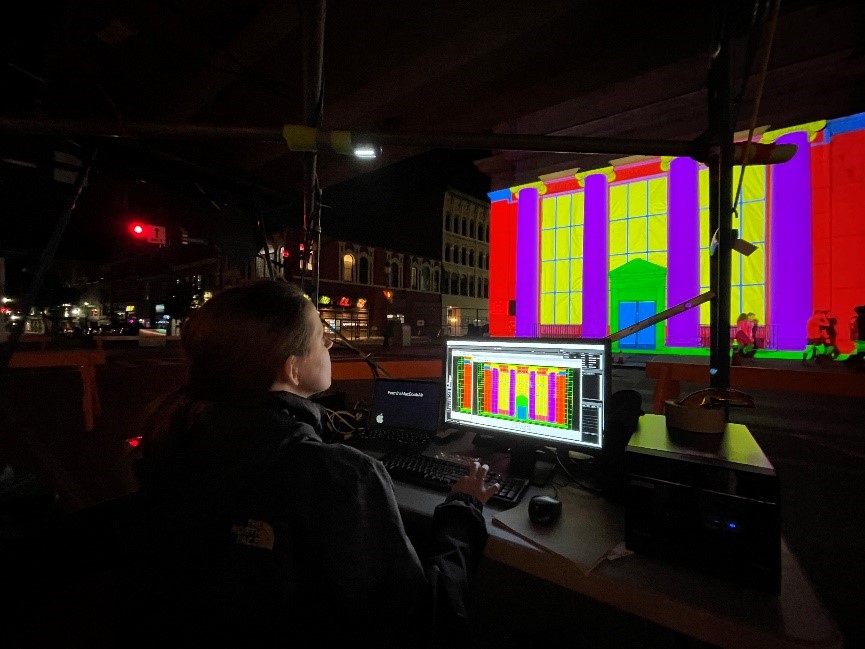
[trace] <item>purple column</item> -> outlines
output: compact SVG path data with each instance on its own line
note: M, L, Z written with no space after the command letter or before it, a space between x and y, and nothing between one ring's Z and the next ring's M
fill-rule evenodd
M770 287L767 321L776 326L778 350L802 350L805 346L805 324L813 310L813 270L812 259L810 147L807 133L795 132L778 138L777 143L793 143L799 148L790 162L772 165L769 202L771 210L768 221L769 254L767 283Z
M539 315L540 285L539 276L540 252L539 248L540 232L539 191L535 188L523 188L518 195L516 262L516 305L515 332L516 336L532 337L536 335Z
M547 421L551 422L555 422L555 417L556 413L555 408L556 404L555 400L556 392L556 383L557 375L552 372L548 374L548 393L547 397L548 403L548 408Z
M529 375L529 409L528 418L533 421L536 417L536 371L531 371Z
M585 178L583 248L582 336L604 338L608 333L609 318L608 251L608 183L605 173L591 174Z
M516 415L515 403L516 389L516 382L515 378L516 374L515 370L511 369L509 373L510 380L509 383L509 410L508 415L512 417Z
M698 295L700 291L700 265L698 170L698 163L690 158L680 157L671 161L669 177L667 251L668 261L667 284L667 307L675 306ZM667 336L666 345L672 347L700 347L700 308L694 307L669 319L667 323Z

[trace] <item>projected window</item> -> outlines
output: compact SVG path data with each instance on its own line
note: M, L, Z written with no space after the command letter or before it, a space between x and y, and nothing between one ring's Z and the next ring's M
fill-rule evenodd
M766 245L766 169L760 166L747 166L741 194L733 216L733 229L738 231L740 237L757 246L757 250L747 257L734 252L732 256L731 277L731 303L730 308L731 324L735 323L738 314L752 312L761 317L765 314L766 296L765 291ZM712 235L709 231L709 170L701 165L699 174L700 226L700 274L701 292L709 291L710 281L709 265L710 261L709 250ZM710 322L709 307L707 303L700 306L700 321L704 323ZM733 167L733 197L739 185L741 167Z

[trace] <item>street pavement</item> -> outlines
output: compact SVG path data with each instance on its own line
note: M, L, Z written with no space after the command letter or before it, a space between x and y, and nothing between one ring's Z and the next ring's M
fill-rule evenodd
M747 425L776 470L781 484L783 534L818 594L842 630L848 648L865 646L865 465L865 428L862 414L865 399L778 393L768 389L749 391L757 407L731 409L730 421ZM131 459L135 452L125 440L137 434L137 420L149 401L183 383L185 364L177 347L108 349L106 365L96 368L102 412L93 431L84 432L81 411L81 386L77 372L66 368L11 370L0 376L0 473L6 463L14 469L17 485L55 490L65 511L81 509L135 490ZM646 379L642 368L651 355L626 355L613 371L613 390L634 389L642 396L644 411L651 411L653 381ZM353 344L373 360L441 356L441 344L415 340L410 347L383 350L379 344ZM330 391L343 398L348 408L369 405L372 395L372 381L336 381ZM762 361L767 367L785 363L813 373L817 381L823 372L850 371L832 364L802 368L801 361ZM334 363L357 359L355 351L335 346L332 355ZM682 384L682 395L706 386ZM747 362L761 365L759 357Z

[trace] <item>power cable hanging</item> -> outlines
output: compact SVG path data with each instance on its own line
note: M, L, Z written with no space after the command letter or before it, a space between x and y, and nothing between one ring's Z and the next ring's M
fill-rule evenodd
M324 27L326 8L325 0L300 0L299 6L303 24L303 68L304 124L317 129L322 125L323 105L323 57ZM303 288L310 264L314 274L311 296L317 308L319 301L319 258L321 238L320 215L320 199L321 191L317 171L317 154L314 150L303 153L303 189L305 244L301 258L302 266L300 280Z
M764 89L770 55L777 25L780 6L780 0L774 0L771 13L767 37L763 51L757 89L754 102L754 106L749 124L749 129L744 152L742 158L737 188L733 202L733 210L735 213L740 200L746 165L750 162L753 136L755 130L759 112L760 103ZM739 100L743 99L748 70L747 68L743 77L743 85L740 93Z

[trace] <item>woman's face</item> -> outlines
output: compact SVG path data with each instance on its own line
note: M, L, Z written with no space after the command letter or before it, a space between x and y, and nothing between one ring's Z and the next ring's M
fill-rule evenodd
M331 384L331 362L329 350L334 343L326 331L317 311L311 303L306 308L306 317L311 324L311 328L315 332L311 338L309 346L305 354L298 357L296 363L298 382L296 393L301 396L308 397L328 389Z

